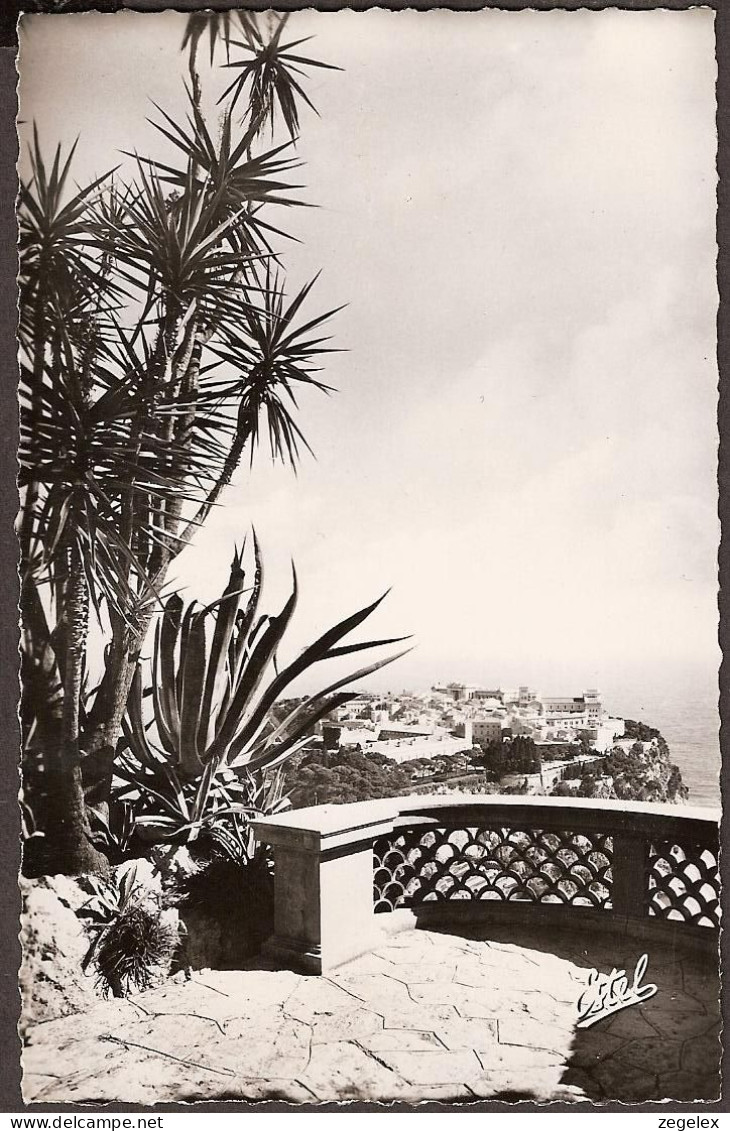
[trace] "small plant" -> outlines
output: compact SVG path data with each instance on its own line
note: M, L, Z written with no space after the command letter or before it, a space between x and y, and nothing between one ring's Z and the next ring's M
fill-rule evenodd
M102 851L112 865L118 865L128 859L132 852L132 845L135 829L135 819L130 805L123 803L111 806L108 817L102 811L90 807L88 811L91 833L91 839L94 847Z
M137 864L121 867L112 881L88 876L93 896L78 912L93 940L81 966L85 971L93 964L97 972L99 984L104 993L119 997L149 988L153 983L157 974L168 965L180 942L180 933L173 916L163 910L159 894L139 880Z

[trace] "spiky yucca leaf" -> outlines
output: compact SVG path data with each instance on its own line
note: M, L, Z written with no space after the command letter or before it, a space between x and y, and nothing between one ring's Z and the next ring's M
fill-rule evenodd
M252 456L258 442L261 419L267 424L270 450L273 457L296 467L300 443L309 446L294 418L298 389L309 387L329 394L333 389L317 378L319 360L329 353L339 352L327 344L331 339L320 332L323 325L344 307L340 306L302 322L298 316L317 280L316 276L287 302L282 275L268 264L261 279L261 299L257 302L252 298L243 315L236 323L226 320L222 326L218 342L210 344L211 352L241 375L230 382L229 391L238 401L237 446L231 451L240 454L244 445L250 443Z
M221 101L230 95L234 105L247 93L246 114L254 121L262 124L268 120L273 125L275 114L279 112L292 139L296 138L299 132L299 100L317 112L298 79L309 67L333 70L342 68L293 53L292 49L307 41L310 37L282 44L281 39L289 18L288 14L280 17L274 32L266 43L230 41L250 56L238 61L229 62L225 65L240 72L221 97Z
M237 23L251 48L261 43L261 35L253 12L243 11L202 11L192 13L188 18L181 48L183 52L187 47L193 62L201 38L208 32L210 64L213 64L217 46L222 45L226 55L226 59L230 59L230 49L231 37Z
M208 185L196 178L190 168L186 171L181 193L177 199L167 196L157 171L147 172L143 159L138 159L138 184L123 203L123 220L108 231L100 230L99 241L104 249L115 254L117 272L130 284L145 291L161 289L162 293L185 307L194 298L203 298L227 282L231 271L240 266L241 256L235 251L223 252L220 245L234 218L231 214L222 214L218 200L210 193Z
M109 171L69 197L68 184L77 142L64 157L59 143L50 170L46 168L37 130L35 126L30 154L32 177L29 183L21 179L18 206L19 231L21 334L25 325L23 314L29 312L41 292L50 310L54 305L68 316L89 292L99 290L100 266L93 240L89 239L90 208L98 192L115 170ZM105 279L104 288L107 298L113 286Z
M306 203L291 193L304 187L289 180L289 174L302 164L291 152L291 143L280 144L262 152L251 151L258 132L258 122L247 123L239 132L233 127L232 106L224 110L217 138L213 138L193 92L187 90L189 109L186 122L182 124L154 103L162 121L150 120L152 124L183 157L181 165L144 157L137 158L176 193L183 195L191 177L208 196L222 218L233 217L234 221L225 233L227 242L241 255L244 270L247 256L253 259L274 254L270 238L273 234L291 237L263 218L263 210L269 205L305 207Z

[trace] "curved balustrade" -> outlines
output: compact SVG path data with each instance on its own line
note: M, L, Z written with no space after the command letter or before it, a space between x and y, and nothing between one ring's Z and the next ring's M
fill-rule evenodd
M394 821L394 833L374 841L375 870L374 881L376 913L449 899L517 901L568 904L639 916L644 914L709 927L719 926L718 825L705 811L671 807L574 800L519 797L490 799L478 805L470 803L430 805L419 813L410 808Z
M275 847L275 935L266 946L270 953L318 973L377 945L386 929L407 911L495 914L500 911L529 913L529 904L550 905L557 914L589 913L624 924L662 920L691 929L711 930L719 926L718 817L714 811L677 806L562 798L456 795L433 797L415 796L301 810L255 822L256 836Z

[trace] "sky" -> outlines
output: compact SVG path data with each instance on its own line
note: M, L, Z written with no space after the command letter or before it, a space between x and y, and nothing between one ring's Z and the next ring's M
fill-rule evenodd
M289 246L284 259L294 287L323 271L310 300L312 315L347 302L332 324L337 347L322 376L338 393L302 397L299 422L317 457L304 456L297 476L259 454L252 473L244 466L196 542L177 560L177 579L189 595L208 601L223 589L234 544L254 523L267 563L267 601L276 610L288 595L290 559L296 561L301 596L289 646L291 656L333 622L391 589L371 623L377 635L413 634L414 651L370 680L369 687L424 687L441 680L534 685L559 694L618 682L630 670L717 671L716 551L719 535L716 494L715 75L713 13L699 9L683 12L302 12L291 18L292 34L316 36L306 50L344 70L316 72L307 89L321 116L304 111L299 146L307 198L320 206L285 215L301 244ZM44 143L79 141L78 179L117 164L119 149L155 150L149 98L171 111L181 107L183 14L27 17L20 43L20 119L37 122ZM205 87L211 103L219 76Z

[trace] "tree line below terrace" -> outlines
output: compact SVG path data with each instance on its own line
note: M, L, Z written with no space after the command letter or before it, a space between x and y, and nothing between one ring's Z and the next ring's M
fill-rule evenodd
M362 750L359 746L331 751L320 749L303 751L290 760L285 769L283 788L294 808L326 804L346 803L403 795L418 789L440 788L457 778L459 790L479 792L520 792L524 783L499 788L500 779L508 775L530 775L539 773L542 763L540 748L530 736L518 736L510 740L491 743L484 750L473 748L454 754L438 755L429 759L419 758L399 763L379 752ZM616 746L600 763L578 764L566 769L566 777L554 786L552 795L666 802L686 801L689 793L678 767L671 762L668 746L657 730L627 719L627 736L637 738L629 750ZM584 741L566 744L557 754L568 762L577 755L591 752ZM578 787L567 778L580 779Z

